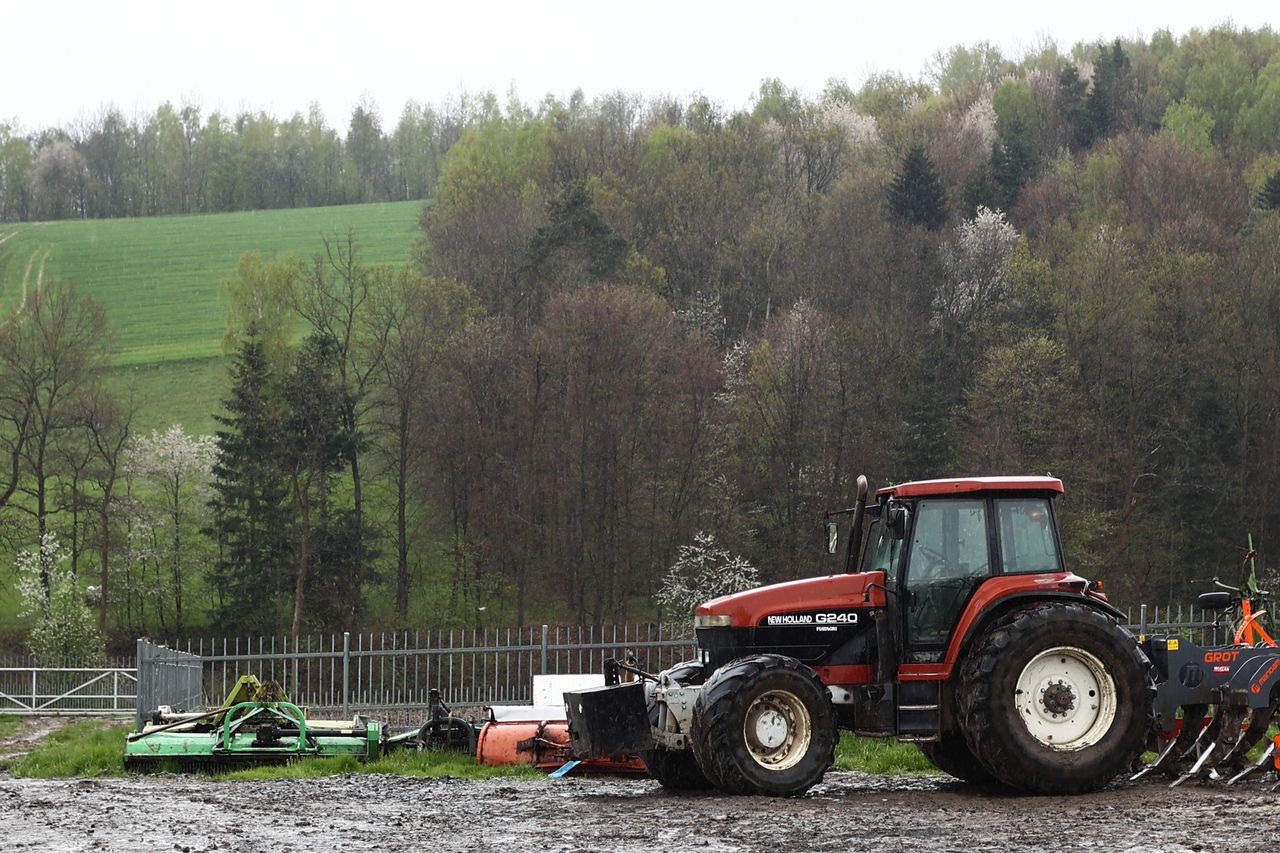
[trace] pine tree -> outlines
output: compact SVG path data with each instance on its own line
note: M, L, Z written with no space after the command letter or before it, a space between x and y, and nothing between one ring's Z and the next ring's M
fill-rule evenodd
M909 150L903 161L901 169L890 185L888 203L890 213L898 220L914 225L921 225L931 230L937 230L945 223L948 214L945 191L934 167L922 146L916 145Z
M218 544L219 555L211 573L217 601L216 619L226 630L269 630L279 625L280 606L290 570L288 484L282 462L281 434L284 416L275 378L256 330L251 326L231 369L232 390L223 404L227 414L214 416L224 428L216 432L217 458L213 468L212 533Z

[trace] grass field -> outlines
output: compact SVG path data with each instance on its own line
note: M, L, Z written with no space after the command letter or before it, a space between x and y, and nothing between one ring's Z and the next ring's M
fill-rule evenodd
M254 249L268 257L292 251L305 259L321 248L323 237L354 231L366 262L408 262L416 234L421 201L207 215L106 220L75 220L36 224L0 224L0 310L11 310L22 302L24 292L52 279L70 283L104 303L116 339L115 379L134 384L142 405L138 426L145 430L180 422L190 431L205 432L213 429L212 415L225 386L225 360L221 348L227 308L219 296L219 282L233 275L237 257Z

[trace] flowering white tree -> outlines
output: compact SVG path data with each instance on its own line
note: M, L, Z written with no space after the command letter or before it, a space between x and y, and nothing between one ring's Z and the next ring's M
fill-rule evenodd
M126 469L135 482L136 513L130 534L129 561L144 570L154 584L172 598L176 627L181 629L183 616L183 580L200 564L207 542L198 534L200 514L211 493L210 485L217 444L212 435L190 436L176 423L163 432L158 430L139 438L130 449Z
M63 551L54 533L45 533L38 549L22 551L17 556L18 589L21 597L20 617L36 617L36 621L28 635L28 647L44 666L78 665L94 665L104 658L103 640L98 631L95 617L86 602L77 578L71 568L69 552ZM47 597L42 576L48 580Z
M1009 288L1007 266L1019 239L1016 229L1006 221L1004 213L979 206L974 217L957 225L952 240L942 245L940 250L945 276L934 296L931 323L938 329L965 328L995 305L1007 297Z
M712 598L760 586L759 572L743 557L734 555L717 543L713 534L699 531L695 534L693 543L679 547L679 557L667 572L656 598L665 611L675 617L684 617L692 614L695 607Z

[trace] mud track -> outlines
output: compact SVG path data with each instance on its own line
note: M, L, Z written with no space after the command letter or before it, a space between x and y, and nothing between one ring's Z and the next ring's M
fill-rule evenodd
M1274 850L1280 841L1280 796L1255 785L1237 793L1209 787L1170 790L1159 784L1124 786L1088 796L1061 798L1026 798L996 795L936 777L890 778L833 772L825 783L800 800L669 794L650 781L589 780L422 780L383 775L339 776L320 779L235 782L168 776L94 780L26 780L0 776L0 834L7 850L213 851L218 850L406 850L689 851L920 850L936 851L1079 850L1240 851Z

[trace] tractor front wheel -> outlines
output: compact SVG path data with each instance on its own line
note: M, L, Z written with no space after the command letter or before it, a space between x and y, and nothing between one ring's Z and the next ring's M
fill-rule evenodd
M961 669L959 713L964 736L970 751L996 780L1015 789L1038 794L1072 794L1100 789L1128 768L1143 749L1152 724L1152 689L1148 662L1133 637L1108 615L1086 605L1064 602L1047 602L1012 612L998 620L977 642Z
M729 793L799 796L820 781L833 762L837 735L835 715L828 690L814 671L793 658L767 654L738 659L717 670L706 683L694 707L692 733L695 755L706 776L715 786Z

